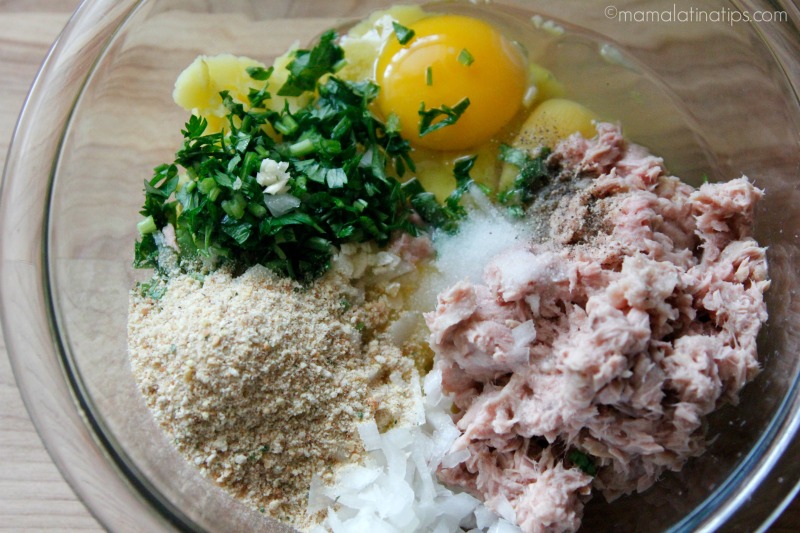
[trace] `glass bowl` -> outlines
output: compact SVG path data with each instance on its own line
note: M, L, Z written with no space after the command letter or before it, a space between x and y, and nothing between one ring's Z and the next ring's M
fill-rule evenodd
M51 455L68 481L103 525L113 530L290 531L238 503L203 478L176 453L148 413L131 376L126 353L126 319L129 289L148 274L130 267L144 179L177 149L186 114L172 103L171 92L176 75L199 54L232 53L256 57L267 63L295 42L307 43L327 28L351 22L391 3L383 0L293 0L206 2L182 0L88 0L81 5L45 60L23 110L5 169L0 209L0 290L4 333L14 371L28 409ZM794 495L800 475L798 427L800 423L800 180L800 105L800 10L790 2L696 1L691 9L717 13L716 19L681 21L672 3L619 0L588 4L580 0L497 0L492 11L556 33L561 27L576 39L543 49L541 60L563 57L587 61L581 69L560 72L558 62L549 65L578 98L625 125L628 136L664 157L670 170L697 185L705 173L717 182L746 174L767 192L757 212L756 237L767 247L773 285L768 294L770 318L759 340L762 374L744 389L740 406L723 408L709 419L710 450L676 475L668 475L651 489L608 505L596 497L586 509L585 531L755 530L768 524ZM783 13L784 20L736 22L734 15L763 13ZM473 9L477 2L443 5L443 9ZM646 12L663 11L660 18L668 18L672 21L646 19Z

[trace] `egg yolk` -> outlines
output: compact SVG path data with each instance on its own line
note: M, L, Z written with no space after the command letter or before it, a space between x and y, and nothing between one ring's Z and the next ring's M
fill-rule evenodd
M469 17L453 15L438 15L423 19L410 26L415 36L403 46L395 35L387 42L378 59L375 78L381 88L377 101L381 113L387 118L392 112L398 116L404 137L417 146L438 150L457 150L474 147L487 141L504 127L520 109L527 86L526 66L520 50L491 26L483 21ZM420 137L419 130L421 104L427 110L445 105L453 108L465 97L471 103L456 122Z

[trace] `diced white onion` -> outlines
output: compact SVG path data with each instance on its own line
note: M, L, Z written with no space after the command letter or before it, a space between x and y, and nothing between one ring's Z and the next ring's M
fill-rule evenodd
M448 453L460 433L449 413L452 402L441 391L441 371L431 371L425 379L424 416L416 426L395 427L381 435L375 421L365 421L356 427L368 453L363 465L342 467L337 473L333 486L323 486L316 477L309 494L309 513L315 512L328 505L326 522L312 532L331 531L335 533L409 533L414 532L437 533L473 532L520 533L518 528L494 514L469 493L455 492L438 482L435 472L440 466L455 465L470 457L467 449ZM506 500L501 514L513 520L514 510Z
M264 202L271 215L276 218L288 213L300 206L301 202L299 199L287 193L282 193L273 195L268 194L264 194Z

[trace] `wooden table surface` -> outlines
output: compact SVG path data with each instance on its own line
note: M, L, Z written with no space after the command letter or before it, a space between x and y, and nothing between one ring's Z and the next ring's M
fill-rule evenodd
M11 371L4 342L0 331L0 530L15 531L99 531L103 530L63 479L44 448L23 405ZM29 87L47 50L78 4L79 0L0 0L0 169L4 163L14 124ZM769 530L774 533L800 532L800 499L799 497Z
M23 405L9 364L4 341L0 332L0 530L16 531L104 531L63 479L41 442ZM28 89L49 47L79 3L79 0L0 0L0 168L4 163L13 128Z

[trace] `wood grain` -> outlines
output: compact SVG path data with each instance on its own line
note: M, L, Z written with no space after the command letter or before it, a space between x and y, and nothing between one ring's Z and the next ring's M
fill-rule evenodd
M61 476L41 442L23 405L12 374L3 339L0 332L0 530L16 531L103 531ZM4 163L14 125L30 85L48 49L78 4L78 0L22 1L0 2L0 168Z
M63 479L45 450L24 408L11 371L4 342L0 331L0 530L13 531L103 531ZM52 42L78 4L78 0L0 0L0 168L4 163L14 124L28 89L43 58ZM797 498L769 530L774 533L787 533L800 531L800 498Z

